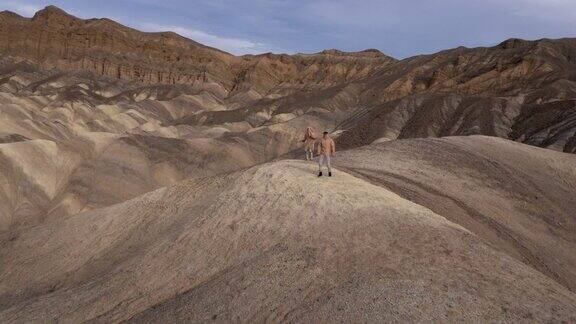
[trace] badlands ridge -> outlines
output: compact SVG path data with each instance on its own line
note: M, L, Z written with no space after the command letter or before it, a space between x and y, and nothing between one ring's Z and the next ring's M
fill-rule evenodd
M576 141L576 39L526 41L511 39L489 48L458 48L397 61L376 50L348 53L330 49L316 54L271 54L235 56L170 33L143 33L107 19L81 19L49 6L29 19L10 12L0 12L0 323L51 322L428 322L576 322ZM333 177L316 178L316 163L302 161L301 136L307 125L332 132L337 144Z

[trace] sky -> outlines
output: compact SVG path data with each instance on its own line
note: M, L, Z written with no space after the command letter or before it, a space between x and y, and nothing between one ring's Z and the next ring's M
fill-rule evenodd
M0 10L11 10L29 18L38 10L48 5L54 5L76 16L83 18L109 18L131 27L146 31L173 31L199 42L237 55L252 53L312 53L333 48L345 51L356 51L374 48L399 59L421 54L426 54L460 46L473 47L495 45L509 38L537 39L548 38L576 37L576 0L235 0L55 0L51 1L35 0L0 0Z

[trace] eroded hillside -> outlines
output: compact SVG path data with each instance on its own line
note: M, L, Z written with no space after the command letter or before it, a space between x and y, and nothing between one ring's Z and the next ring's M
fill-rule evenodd
M492 138L465 137L436 140L409 140L385 143L345 152L333 177L315 178L316 164L303 161L279 161L228 174L184 181L112 206L69 216L58 217L34 227L0 235L0 262L11 265L0 270L0 318L3 322L64 321L202 322L211 320L244 322L375 321L476 321L570 322L576 320L575 268L573 256L575 223L572 202L557 203L575 192L576 176L568 155ZM427 154L418 167L411 161L422 147L445 148L447 153ZM504 152L514 153L504 161L488 162ZM478 163L470 162L478 157L487 159ZM456 164L460 170L442 168Z

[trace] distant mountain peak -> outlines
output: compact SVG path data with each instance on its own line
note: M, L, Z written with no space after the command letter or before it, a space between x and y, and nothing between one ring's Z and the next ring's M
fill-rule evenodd
M56 6L52 5L48 5L43 9L38 11L36 14L43 13L56 13L61 14L68 15L68 13Z
M385 57L389 57L377 49L366 49L361 51L353 52L347 52L335 49L327 49L318 53L318 54L338 56L345 56L366 57L381 58Z
M48 20L56 18L59 19L74 20L78 20L80 19L76 17L71 15L65 11L53 5L50 5L39 11L35 13L35 14L32 18L32 20Z
M0 17L11 17L22 18L22 16L14 12L7 10L2 10L4 11L0 11Z
M516 38L510 38L500 43L497 47L504 49L511 49L516 48L523 47L531 43L530 41L522 39Z

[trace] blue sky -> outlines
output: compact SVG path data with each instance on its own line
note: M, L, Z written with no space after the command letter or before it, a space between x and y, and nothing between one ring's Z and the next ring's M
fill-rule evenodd
M172 30L197 41L236 54L272 52L279 53L315 52L332 48L348 51L376 48L389 55L400 58L429 53L462 45L470 47L494 45L507 38L516 37L525 39L576 37L576 0L301 0L197 0L193 1L177 0L56 0L52 1L34 0L0 0L0 10L10 10L29 17L37 10L51 3L81 18L107 17L129 26L146 31Z

